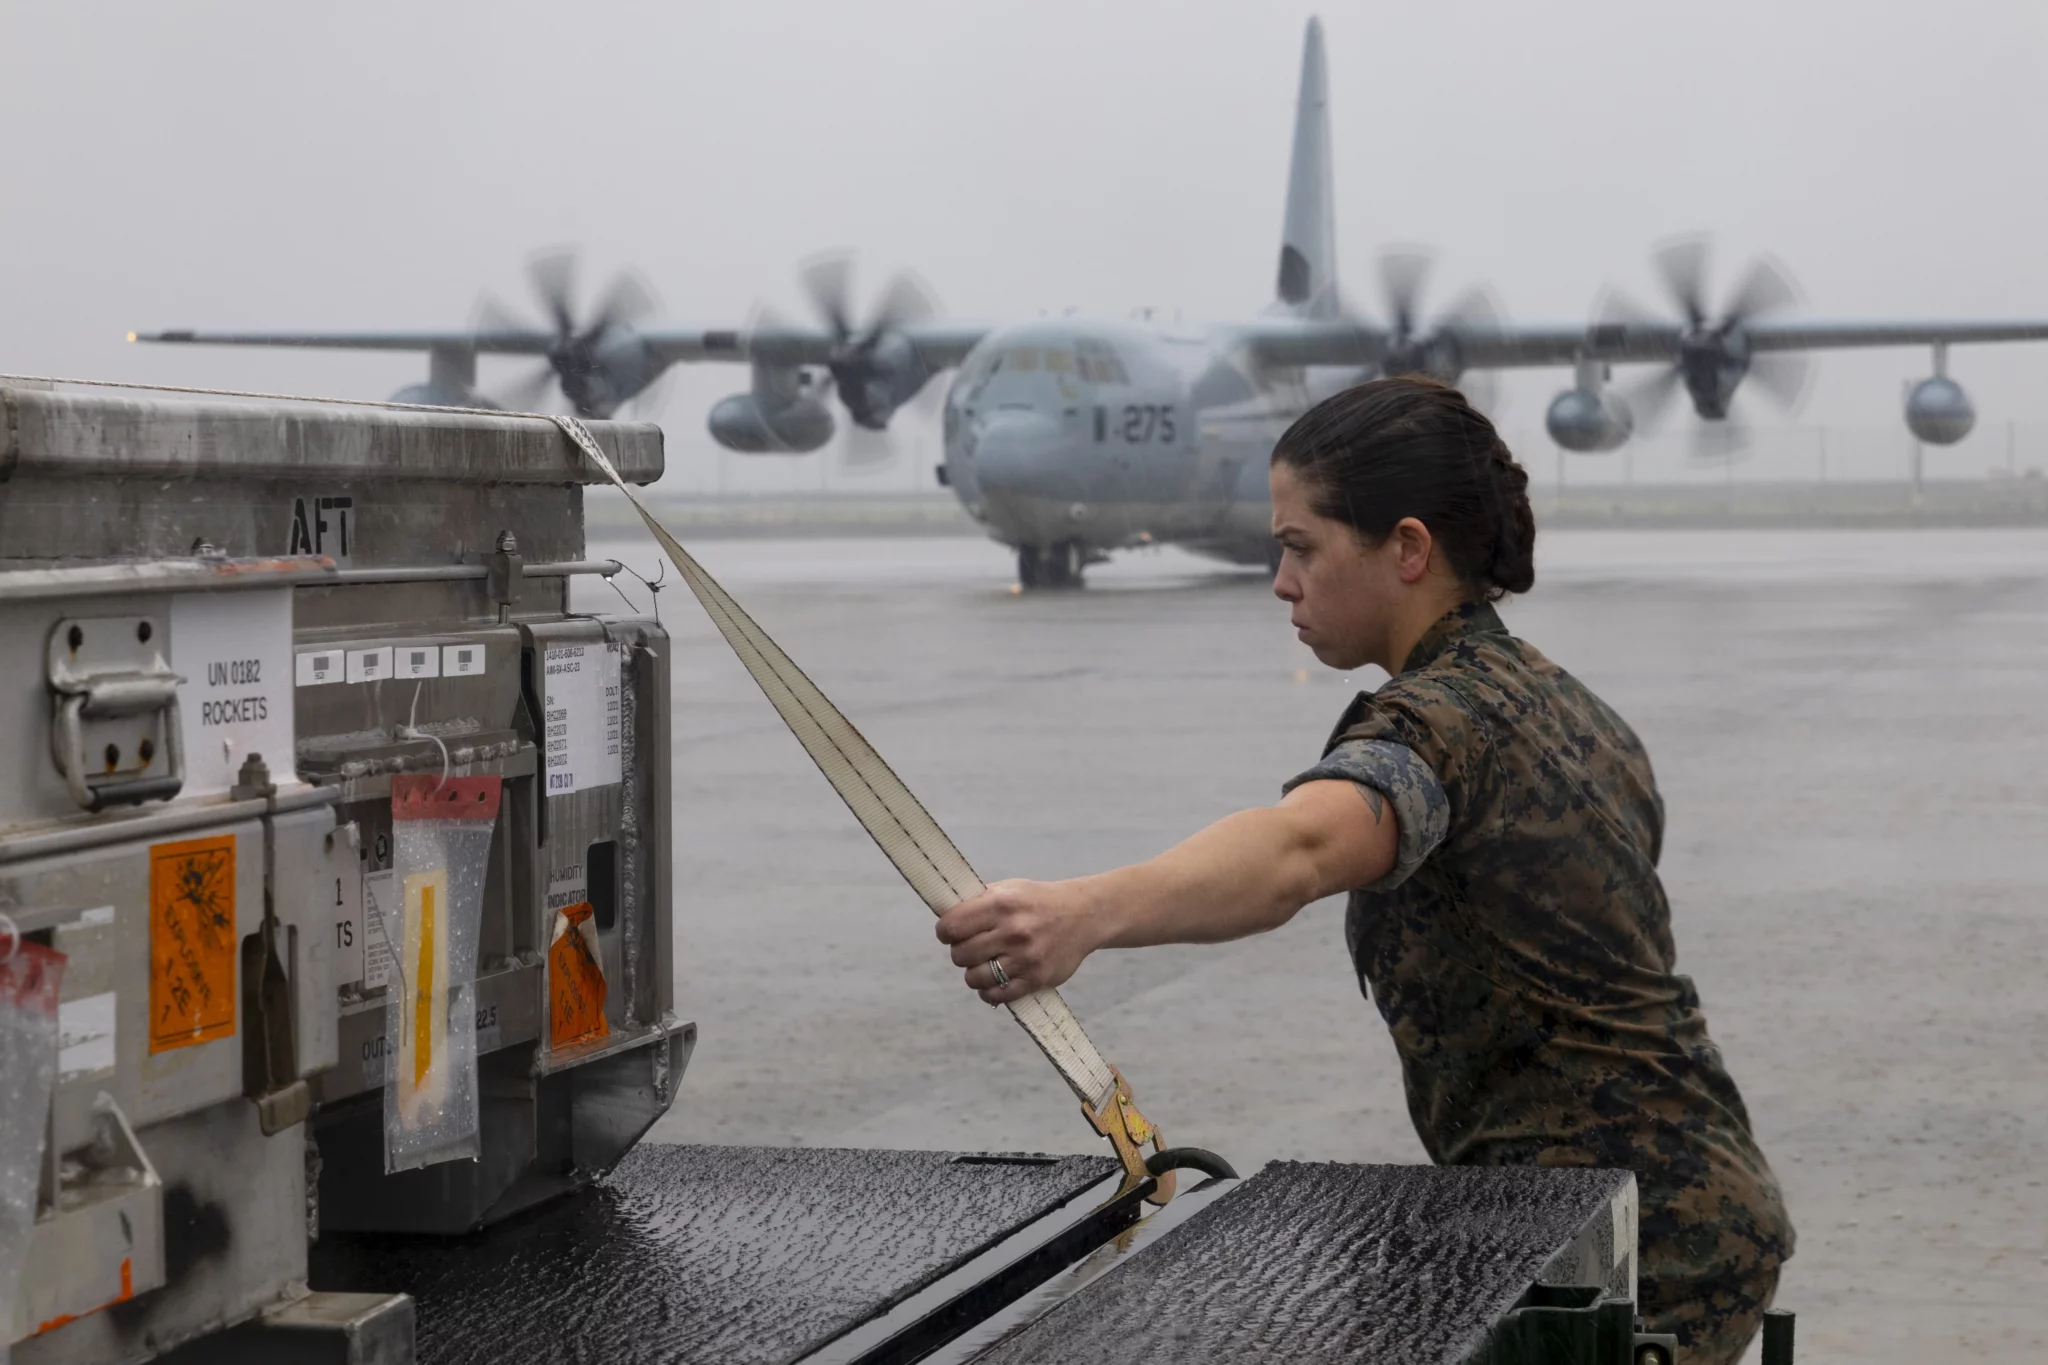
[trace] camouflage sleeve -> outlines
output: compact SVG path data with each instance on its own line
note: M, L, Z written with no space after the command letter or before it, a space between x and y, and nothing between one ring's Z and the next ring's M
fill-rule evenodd
M1398 818L1397 865L1384 877L1361 890L1387 891L1403 883L1443 840L1448 830L1448 802L1434 772L1411 748L1385 740L1348 740L1335 745L1318 764L1283 785L1283 794L1309 782L1320 780L1348 780L1385 798Z

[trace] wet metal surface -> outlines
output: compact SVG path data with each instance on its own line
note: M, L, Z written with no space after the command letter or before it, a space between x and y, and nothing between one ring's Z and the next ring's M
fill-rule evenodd
M311 1282L316 1289L401 1289L417 1298L420 1365L499 1365L503 1362L730 1362L734 1365L792 1361L892 1306L1018 1227L1057 1208L1116 1169L1101 1157L959 1161L953 1153L647 1145L634 1150L602 1185L463 1240L361 1235L324 1239L315 1249Z
M989 1365L1048 1365L1102 1361L1227 1362L1245 1360L1455 1362L1522 1294L1557 1251L1571 1243L1592 1219L1611 1217L1609 1204L1627 1176L1606 1171L1365 1166L1285 1162L1272 1164L981 1357Z

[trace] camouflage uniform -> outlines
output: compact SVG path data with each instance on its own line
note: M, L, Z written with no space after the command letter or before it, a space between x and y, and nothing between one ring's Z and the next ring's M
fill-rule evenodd
M1795 1238L1774 1176L1753 1138L1744 1105L1708 1033L1692 981L1676 973L1668 904L1656 871L1664 814L1645 749L1627 725L1582 684L1507 631L1492 607L1474 603L1445 616L1419 642L1396 677L1346 710L1320 764L1290 782L1349 778L1393 805L1399 821L1398 865L1385 879L1351 894L1346 936L1361 982L1387 1021L1400 1056L1411 1115L1429 1156L1440 1164L1616 1167L1634 1171L1639 1185L1641 1305L1654 1330L1678 1331L1690 1362L1734 1360L1754 1329Z

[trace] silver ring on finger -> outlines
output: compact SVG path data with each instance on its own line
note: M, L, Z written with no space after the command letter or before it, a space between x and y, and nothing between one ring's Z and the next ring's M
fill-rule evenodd
M988 965L991 970L996 986L1001 987L1010 984L1010 978L1003 966L999 956L988 960Z

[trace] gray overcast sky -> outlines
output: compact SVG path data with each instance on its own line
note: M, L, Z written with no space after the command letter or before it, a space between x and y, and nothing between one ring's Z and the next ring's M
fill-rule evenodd
M586 292L623 261L648 274L674 322L742 322L758 299L797 315L796 263L822 247L855 247L872 290L895 264L914 264L957 318L1004 319L1069 308L1113 316L1147 304L1214 319L1256 310L1270 296L1303 23L1311 6L1204 2L492 4L0 3L0 369L382 396L425 372L422 358L149 349L122 344L130 326L390 327L465 324L484 289L525 310L524 261L534 247L571 240L586 246ZM2047 315L2048 9L2035 1L1527 5L1406 1L1327 8L1342 276L1353 299L1374 306L1373 255L1387 242L1428 242L1438 251L1437 300L1475 279L1492 282L1515 320L1579 320L1604 281L1652 297L1645 252L1658 237L1700 227L1717 233L1721 286L1756 249L1788 262L1817 316ZM1925 355L1894 352L1825 361L1805 419L1895 427L1900 378L1926 372ZM2048 346L1959 352L1954 368L1980 403L1980 446L2007 420L2048 420ZM662 413L678 460L703 447L702 411L745 376L711 368L678 376ZM1533 428L1562 375L1516 380L1503 422Z

